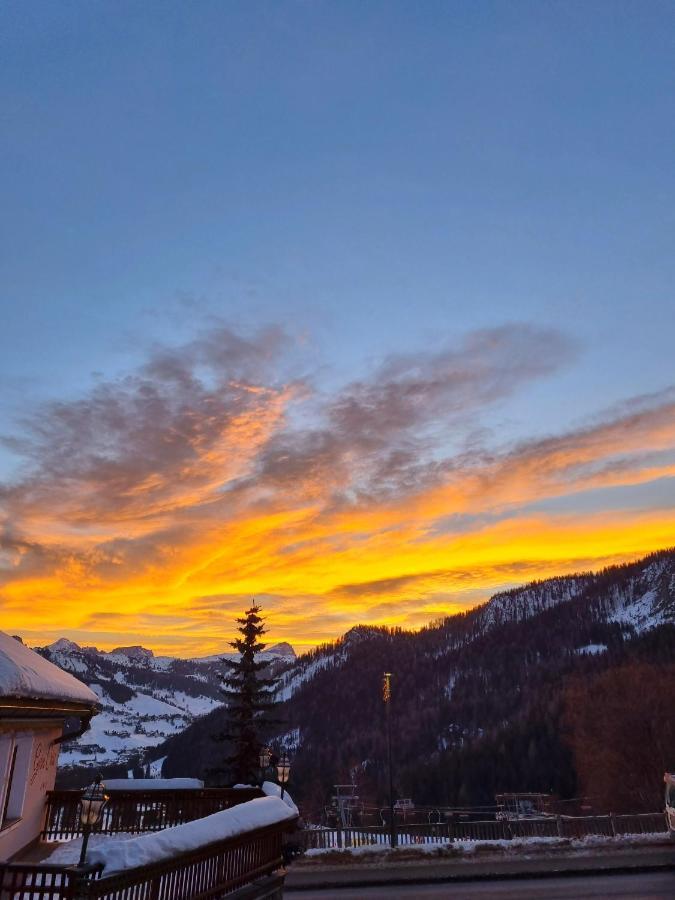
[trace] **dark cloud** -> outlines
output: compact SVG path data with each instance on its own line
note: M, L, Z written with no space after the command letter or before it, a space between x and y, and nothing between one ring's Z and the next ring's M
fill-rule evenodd
M246 439L244 424L249 423L252 431L278 399L282 388L274 386L270 365L287 341L278 329L269 329L246 341L223 327L177 349L157 348L142 369L121 379L100 383L80 400L49 403L20 422L21 434L3 440L25 459L23 477L12 485L0 485L0 499L9 508L61 508L65 518L86 520L148 514L162 504L180 505L179 494L194 502L194 493L220 475L226 480Z
M437 462L432 456L440 432L451 430L461 419L465 427L486 406L512 394L525 383L552 373L575 357L576 347L567 337L556 331L525 325L507 325L500 328L482 330L469 335L459 347L447 350L389 357L367 380L352 382L324 406L324 427L275 435L260 454L256 478L280 487L307 482L324 490L334 487L333 500L344 500L346 486L352 498L364 501L419 489L423 485L429 486L447 474L448 461ZM475 436L478 432L471 427L469 433Z
M511 394L525 383L554 372L574 357L575 345L558 331L525 325L506 325L499 328L480 330L469 335L459 347L436 352L391 356L375 373L370 380L351 383L331 407L328 414L334 426L341 432L378 446L393 435L408 433L411 429L466 415Z

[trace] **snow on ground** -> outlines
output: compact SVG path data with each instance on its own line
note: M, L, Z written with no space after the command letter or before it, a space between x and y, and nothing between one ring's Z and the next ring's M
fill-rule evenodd
M637 598L617 595L615 599L615 608L613 613L608 617L608 621L631 626L639 632L646 631L664 623L667 619L663 612L655 611L655 602L657 598L657 593L654 589L646 591L642 596Z
M162 775L162 768L167 756L164 756L160 758L155 760L148 764L148 769L149 777L153 779L160 779Z
M296 814L287 804L274 797L264 797L255 799L231 808L185 824L141 835L92 836L87 855L87 863L104 865L104 875L150 865L186 852L192 851L213 842L236 836L251 830L293 819ZM58 847L49 858L49 863L70 864L78 861L81 844L80 838Z
M166 691L156 690L155 695L179 710L186 712L193 717L204 715L210 712L215 708L222 705L221 701L205 696L192 696L180 691Z
M176 706L147 694L137 693L136 696L122 704L116 704L116 706L121 707L139 716L170 716L175 715L179 711Z
M138 693L126 703L114 702L100 685L94 684L93 688L102 704L102 710L92 720L90 729L82 736L74 746L62 746L59 762L61 766L123 761L136 753L159 744L167 737L183 730L194 717L177 706L148 694Z
M280 736L276 737L274 741L280 744L284 751L288 752L290 751L295 752L299 749L301 742L301 735L300 728L294 728Z
M87 686L73 676L59 668L6 633L0 631L0 696L19 697L29 699L44 699L79 702L88 705L96 703L97 698Z
M286 675L282 675L276 695L276 699L280 702L288 700L302 684L311 679L315 673L330 665L334 665L344 659L344 652L338 652L319 656L307 665L296 664Z
M592 643L575 649L575 653L583 655L596 655L604 652L608 649L606 644L599 643L599 644Z
M326 857L337 858L345 862L354 857L385 857L411 854L449 856L484 854L490 851L513 853L518 855L549 850L558 850L589 851L668 842L668 836L663 832L638 835L622 835L614 837L599 835L591 835L577 839L550 837L531 837L510 839L484 840L434 841L435 842L402 844L393 849L387 845L388 834L377 835L378 843L357 847L316 849L308 850L305 855L309 859Z

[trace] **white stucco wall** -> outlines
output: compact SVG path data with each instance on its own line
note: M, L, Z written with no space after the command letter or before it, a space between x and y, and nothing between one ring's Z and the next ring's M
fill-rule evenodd
M0 830L0 860L9 860L38 837L42 828L45 811L46 792L54 787L59 747L51 743L63 730L57 726L32 726L4 723L0 728L0 818L5 808L13 749L17 748L7 819Z

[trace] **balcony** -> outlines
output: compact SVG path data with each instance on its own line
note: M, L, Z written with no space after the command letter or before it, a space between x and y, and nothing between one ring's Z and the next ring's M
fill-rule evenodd
M75 897L96 900L189 900L193 898L279 898L283 887L283 835L294 828L297 817L276 798L266 797L264 804L252 802L264 797L260 790L197 789L150 791L112 791L97 833L110 836L112 842L99 842L94 856L103 859L85 867L49 863L49 851L82 835L78 812L80 791L53 791L48 794L42 840L31 848L30 858L0 865L0 900L70 900ZM107 858L135 843L139 859L149 847L157 854L157 838L146 841L149 835L169 829L175 850L145 864L110 868ZM201 829L189 825L213 816ZM240 807L236 814L228 816L227 811Z

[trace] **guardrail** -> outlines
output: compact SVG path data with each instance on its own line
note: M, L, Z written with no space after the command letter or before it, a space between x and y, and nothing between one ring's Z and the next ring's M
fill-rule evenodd
M295 819L253 830L236 837L212 842L192 851L177 854L161 862L124 871L107 876L100 867L51 866L44 864L0 864L0 900L123 900L187 900L228 895L237 898L237 890L242 889L250 899L280 897L283 884L283 874L272 874L283 865L282 844L284 833L295 827Z
M157 790L146 791L130 790L109 791L110 798L103 811L102 821L96 830L105 834L157 831L207 816L263 795L257 788L246 789L213 788L209 789ZM82 827L79 816L79 806L82 793L76 790L55 790L48 792L44 827L41 836L43 840L67 840L82 835Z
M532 837L580 838L591 835L617 836L667 832L664 813L641 814L571 817L560 816L536 819L465 821L431 824L397 824L396 831L398 845L412 845L430 843L450 843L454 841L504 841ZM300 839L305 849L336 849L389 843L390 831L388 826L338 828L320 827L304 829Z

